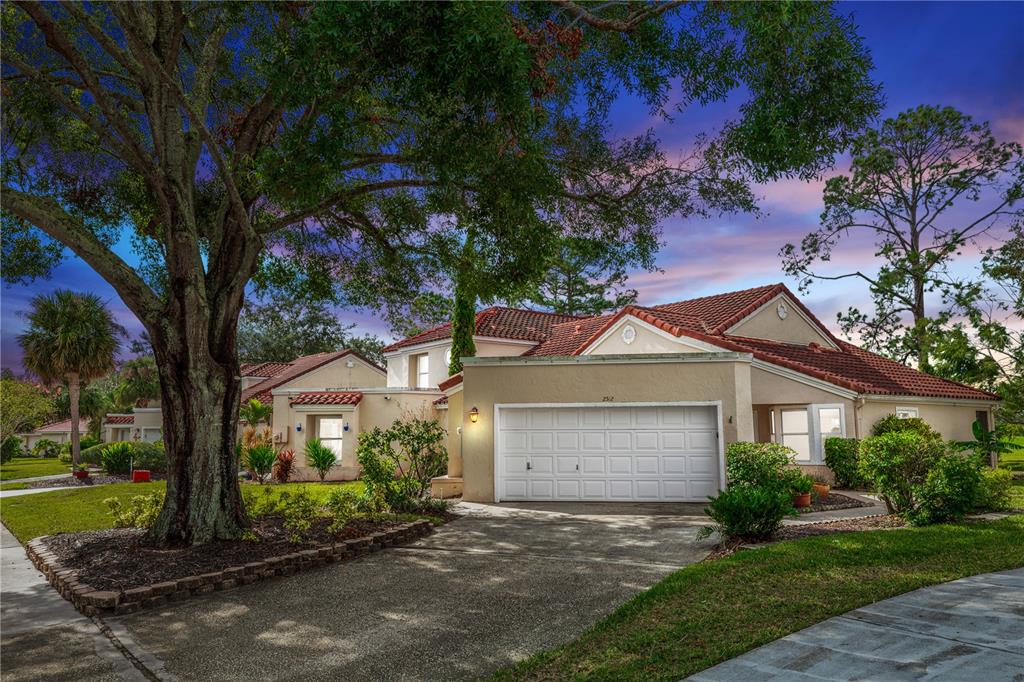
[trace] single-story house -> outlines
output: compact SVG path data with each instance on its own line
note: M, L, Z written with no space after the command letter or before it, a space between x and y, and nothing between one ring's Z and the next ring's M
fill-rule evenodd
M448 424L449 472L434 482L435 495L461 495L469 501L541 500L702 501L725 485L724 455L726 444L737 441L778 441L795 449L798 463L810 472L831 475L823 461L825 437L865 437L878 419L889 414L921 417L948 439L969 440L975 419L991 425L997 395L923 373L836 338L784 284L771 285L657 306L628 306L612 314L578 318L505 308L487 308L476 315L477 356L464 359L463 373L444 378L451 333L448 324L386 347L388 382L440 388L445 395L433 402Z
M159 441L162 437L162 415L160 406L134 407L132 413L113 413L105 415L101 428L103 442L128 441L133 441L137 440L151 442Z
M59 444L71 441L71 432L72 420L68 418L46 424L29 433L17 434L22 441L24 449L30 450L41 440L47 439ZM79 433L81 438L88 432L88 419L80 419Z

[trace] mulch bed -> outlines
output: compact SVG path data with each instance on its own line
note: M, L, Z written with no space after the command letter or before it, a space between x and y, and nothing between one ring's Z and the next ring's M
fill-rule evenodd
M119 529L61 534L46 538L46 547L54 553L63 566L78 571L78 580L100 590L121 591L189 576L209 573L273 557L379 533L401 525L399 521L372 521L361 519L350 521L340 532L330 533L327 519L317 521L300 544L289 542L290 531L284 527L279 517L261 517L253 529L260 541L224 541L193 547L170 549L157 549L140 544L145 532L139 529Z
M874 506L871 503L862 501L845 495L830 492L829 494L821 498L815 499L810 507L799 509L799 513L808 513Z
M784 526L769 543L803 538L841 533L900 528L906 526L906 521L898 515L881 515L867 517ZM724 541L715 547L703 561L709 561L719 559L748 549L748 543L740 538Z
M62 478L39 481L25 482L23 488L30 489L45 488L68 487L87 487L100 484L119 483L130 482L130 477L123 475L92 475L81 480L69 475ZM165 476L161 475L151 475L151 480L164 480Z

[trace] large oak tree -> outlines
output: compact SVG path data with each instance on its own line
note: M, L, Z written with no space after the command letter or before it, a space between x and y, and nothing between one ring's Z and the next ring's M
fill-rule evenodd
M146 328L160 375L165 445L169 462L166 502L149 538L168 545L239 537L248 522L241 502L234 449L240 389L236 348L237 320L251 279L275 282L294 274L317 286L341 285L349 302L367 305L399 304L444 269L443 254L464 235L465 224L444 219L470 209L480 242L504 255L551 242L552 214L565 199L587 208L607 227L632 225L632 213L649 211L644 191L689 182L688 171L655 158L631 159L638 172L623 172L617 145L607 139L606 114L623 88L644 98L656 114L721 100L743 85L746 100L713 146L714 157L754 178L817 174L879 108L878 90L869 79L870 61L849 21L818 3L606 3L586 6L565 1L534 3L9 3L3 4L3 188L5 277L21 282L45 274L67 248L104 276ZM130 239L141 265L123 258L113 244ZM711 201L723 185L711 177L698 188Z

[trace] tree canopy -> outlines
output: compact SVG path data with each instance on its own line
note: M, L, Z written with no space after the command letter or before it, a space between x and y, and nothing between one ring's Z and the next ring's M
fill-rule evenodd
M149 536L159 543L191 543L239 536L247 523L237 487L234 442L240 387L237 375L237 321L250 281L268 287L301 286L305 296L337 296L354 305L397 308L445 272L445 257L462 244L467 224L479 230L478 244L500 264L522 259L524 244L540 250L551 244L561 206L584 213L593 233L652 233L659 218L679 205L728 205L749 179L813 175L828 166L881 104L869 57L849 20L821 3L608 3L587 7L566 0L550 3L35 3L3 4L3 109L4 277L19 282L45 273L69 248L108 281L146 328L160 375L169 472L165 506ZM656 114L667 114L741 94L737 116L690 161L665 159L646 140L610 141L606 117L617 92L640 96ZM142 265L128 262L112 247L120 239L129 238Z

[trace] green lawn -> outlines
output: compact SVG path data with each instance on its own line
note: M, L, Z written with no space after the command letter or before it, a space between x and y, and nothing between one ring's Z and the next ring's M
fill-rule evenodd
M164 490L165 482L159 481L148 483L122 483L82 488L69 488L64 490L0 499L0 519L15 536L23 543L36 537L61 532L71 532L112 528L111 520L103 500L113 497L125 498L135 495ZM276 493L305 489L318 498L325 499L329 493L340 485L355 488L357 492L362 491L362 482L348 482L341 484L297 483L267 486ZM245 484L244 489L256 488L260 486Z
M681 569L619 608L574 641L498 672L493 679L677 680L837 614L917 588L975 574L1024 566L1024 515L996 522L842 534L790 541Z
M15 458L10 462L0 466L0 481L15 479L61 474L70 474L70 466L61 462L55 458L46 459L28 457L24 458Z
M1000 454L1000 467L1015 471L1024 471L1024 437L1016 437L1007 439L1012 443L1017 446L1017 449Z

